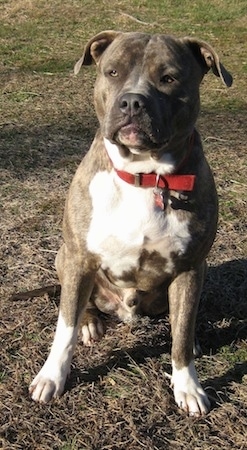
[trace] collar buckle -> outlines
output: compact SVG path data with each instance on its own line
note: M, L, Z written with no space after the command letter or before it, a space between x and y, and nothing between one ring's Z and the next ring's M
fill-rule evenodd
M134 176L134 186L136 187L140 187L141 185L141 174L139 173L135 173Z

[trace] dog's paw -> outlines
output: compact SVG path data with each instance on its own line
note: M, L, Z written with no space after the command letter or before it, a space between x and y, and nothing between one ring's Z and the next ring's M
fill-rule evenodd
M98 341L103 337L104 333L104 327L102 321L97 317L89 317L89 316L83 320L82 327L81 326L82 341L85 346L90 346L96 341Z
M174 394L175 400L178 406L185 411L188 415L198 417L207 414L210 408L210 403L207 396L201 387L196 387L189 392L185 392L180 390L174 390Z
M50 379L39 376L41 377L36 377L34 381L32 382L30 386L29 391L33 400L37 402L43 403L47 403L48 402L54 397L61 395L61 389L58 388L56 382Z
M208 398L206 394L202 388L198 380L194 365L194 362L191 362L189 366L178 370L173 367L172 383L173 387L175 400L178 406L185 411L188 415L198 417L202 415L207 414L210 409L210 403Z
M34 379L30 385L29 390L30 395L31 393L31 397L35 402L45 403L49 402L53 398L61 396L63 392L65 383L67 376L67 374L62 375L61 373L57 373L47 370L44 366L38 374Z

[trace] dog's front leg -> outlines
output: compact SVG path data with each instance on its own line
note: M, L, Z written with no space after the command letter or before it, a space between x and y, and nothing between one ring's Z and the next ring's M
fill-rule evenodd
M175 400L179 407L186 411L188 414L197 416L207 413L210 407L210 403L198 380L193 357L193 348L195 329L195 323L197 311L204 275L204 264L197 269L181 273L172 283L169 288L169 302L172 337L172 383L174 391Z
M85 261L79 260L74 255L69 255L64 245L58 254L56 263L60 279L62 286L60 308L54 340L48 357L43 367L30 385L30 391L33 400L45 403L57 396L61 395L63 391L67 376L70 371L70 366L73 353L77 338L81 315L91 294L94 283L95 273L89 271L86 267Z

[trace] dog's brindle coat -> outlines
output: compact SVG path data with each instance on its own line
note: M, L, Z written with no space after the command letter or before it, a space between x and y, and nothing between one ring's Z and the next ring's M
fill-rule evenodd
M92 145L76 172L68 194L64 217L64 243L57 255L56 266L62 287L60 312L53 344L48 359L30 386L33 400L45 402L62 393L69 370L80 324L84 343L88 345L103 334L103 326L97 314L98 308L109 313L115 312L121 319L128 320L140 313L159 313L165 310L168 297L172 336L172 382L176 403L192 416L208 412L209 401L198 380L193 361L193 345L196 313L204 276L205 260L214 239L217 223L217 199L213 177L204 156L199 135L194 127L199 111L199 84L210 68L229 87L233 79L221 64L216 53L207 43L190 38L178 39L169 36L107 31L97 35L87 44L84 54L75 67L75 73L79 72L81 66L96 63L98 72L95 88L95 106L100 125ZM139 185L140 177L136 176L136 186L123 180L117 170L130 174L158 174L157 182L166 175L180 175L175 180L183 180L183 175L195 175L195 183L190 192L176 187L164 189Z

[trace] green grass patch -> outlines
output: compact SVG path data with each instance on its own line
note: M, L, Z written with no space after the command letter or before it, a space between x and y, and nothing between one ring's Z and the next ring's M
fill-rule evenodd
M224 360L232 365L234 365L238 363L242 363L247 361L247 343L243 341L242 343L237 346L233 345L231 345L223 346L220 350L220 355Z

